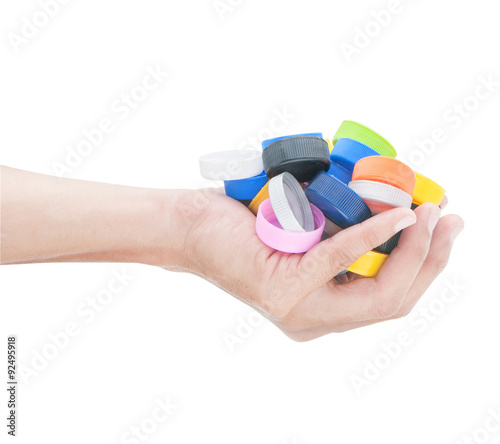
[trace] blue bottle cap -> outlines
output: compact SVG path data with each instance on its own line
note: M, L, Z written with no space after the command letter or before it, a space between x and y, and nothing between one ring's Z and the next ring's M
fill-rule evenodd
M336 143L330 155L332 161L343 166L352 172L356 163L362 158L372 156L380 156L379 153L366 145L353 139L347 138L341 138Z
M263 171L261 174L250 178L242 179L238 180L224 181L224 184L226 195L234 199L242 201L252 200L266 184L269 181L266 175Z
M320 209L326 217L341 228L347 228L362 222L371 217L371 213L369 208L366 204L357 194L341 181L334 177L323 172L319 172L316 176L310 183L305 192L310 202Z

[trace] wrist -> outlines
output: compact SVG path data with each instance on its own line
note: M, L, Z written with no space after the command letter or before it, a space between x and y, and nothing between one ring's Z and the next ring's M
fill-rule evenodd
M202 189L200 190L152 190L148 203L149 210L145 222L151 231L145 238L144 243L139 247L141 251L141 262L146 264L159 266L174 271L185 271L200 273L197 259L199 254L196 250L198 242L194 238L202 221L211 201L217 194L210 190Z
M178 206L184 192L179 190L163 190L149 189L138 199L133 198L126 218L128 227L124 229L119 241L115 248L120 261L136 262L148 265L159 266L174 270L185 268L184 251L183 245L187 235L186 226L182 224L178 214ZM133 233L132 237L126 232Z
M162 257L162 267L176 271L187 271L207 278L210 274L214 262L209 257L213 248L207 242L213 229L218 230L218 225L213 223L212 210L223 195L215 189L197 189L195 190L178 190L174 192L175 196L164 194L159 205L161 215L170 212L169 226L163 226L163 238L169 234L164 231L172 230L176 233L168 251L172 253L169 257Z

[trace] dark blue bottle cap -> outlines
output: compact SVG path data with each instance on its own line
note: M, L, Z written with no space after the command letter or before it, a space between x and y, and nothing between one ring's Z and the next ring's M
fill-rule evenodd
M326 173L334 177L335 177L347 185L351 182L352 178L352 172L341 165L332 160L330 169Z
M319 208L324 214L329 219L341 228L347 228L362 222L371 217L371 213L367 205L357 194L341 181L334 177L323 172L319 172L316 176L310 183L305 192L310 202Z
M375 251L386 254L389 254L397 247L402 231L400 231L392 237L387 241L378 247L374 249Z
M312 136L317 137L322 139L323 137L322 133L303 133L305 134L290 135L277 137L275 138L264 140L262 143L262 149L264 150L271 144L279 140L281 140L289 138L305 136Z
M252 201L253 200L237 200L245 206L248 207Z

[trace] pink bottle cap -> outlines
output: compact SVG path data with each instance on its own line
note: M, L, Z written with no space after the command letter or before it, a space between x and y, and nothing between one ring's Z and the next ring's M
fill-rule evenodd
M260 206L258 212L256 220L256 232L261 241L270 247L276 250L287 253L305 253L320 242L325 225L325 218L322 212L315 206L311 204L311 207L314 219L314 231L306 232L296 232L284 230L280 224L273 210L270 199L266 199Z

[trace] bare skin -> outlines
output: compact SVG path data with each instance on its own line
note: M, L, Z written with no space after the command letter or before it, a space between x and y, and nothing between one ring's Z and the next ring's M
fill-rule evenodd
M255 234L255 216L241 204L214 190L152 190L58 178L1 167L1 233L0 264L55 262L133 262L162 267L168 270L193 273L209 281L263 314L293 340L306 341L334 332L340 332L407 315L446 265L455 239L465 226L462 219L454 214L441 217L441 210L435 204L423 204L414 211L401 208L384 212L321 243L306 254L289 254L277 252L263 244ZM362 278L349 274L343 285L332 279L364 254L386 241L402 228L405 228L398 246L375 278Z

